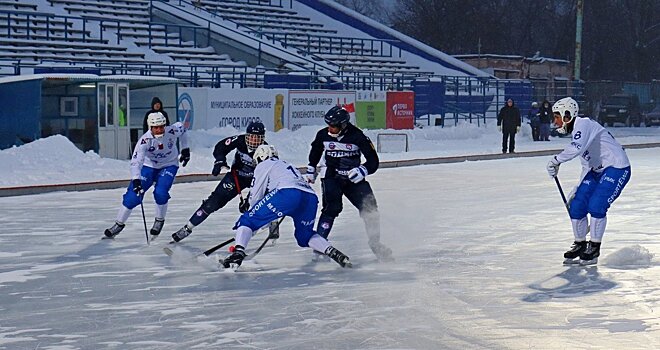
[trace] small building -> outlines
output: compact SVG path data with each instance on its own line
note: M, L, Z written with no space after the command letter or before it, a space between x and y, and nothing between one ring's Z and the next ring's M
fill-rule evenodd
M558 59L548 58L538 56L528 57L513 55L475 54L467 54L463 55L453 55L453 57L491 74L498 78L503 79L553 80L558 78L563 80L570 79L572 75L570 61Z
M163 102L163 107L170 116L177 116L178 79L161 77L116 75L110 76L100 76L93 74L60 74L47 74L20 75L0 78L0 103L3 107L0 111L0 122L3 126L0 130L0 150L57 134L63 135L83 151L93 150L103 157L122 159L128 159L135 144L143 131L143 117L151 108L151 99L157 95Z

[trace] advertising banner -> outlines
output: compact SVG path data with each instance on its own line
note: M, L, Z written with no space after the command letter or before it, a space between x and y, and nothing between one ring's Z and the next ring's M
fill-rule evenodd
M410 91L406 91L396 92L390 91L386 93L386 127L389 129L414 129L414 92Z
M386 93L383 91L357 91L356 95L355 112L356 124L359 128L368 129L386 129Z
M289 113L288 122L288 128L294 130L307 125L325 125L324 118L325 113L333 106L338 105L351 105L353 108L355 101L355 91L316 90L290 90L288 95L289 97L288 109Z
M285 89L221 89L197 88L179 88L179 96L180 114L194 116L194 123L190 125L195 129L207 129L218 127L232 126L237 129L244 130L251 121L261 121L269 131L276 131L286 126L284 117L287 113L287 107L285 103L288 93Z

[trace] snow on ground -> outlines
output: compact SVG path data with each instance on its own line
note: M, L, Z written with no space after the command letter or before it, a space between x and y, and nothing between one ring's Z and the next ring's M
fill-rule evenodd
M282 238L235 273L218 270L216 262L227 250L195 263L189 257L232 236L231 227L238 216L236 200L217 212L175 248L173 259L162 253L169 234L179 228L216 184L210 181L174 185L163 236L147 246L140 209L135 210L117 240L100 240L103 229L112 224L124 189L53 193L0 198L0 349L491 349L660 349L660 321L655 312L660 306L658 230L660 226L658 148L627 150L632 162L632 180L611 209L599 266L564 267L562 255L572 242L571 226L556 187L545 171L548 156L383 169L368 178L377 195L382 221L382 241L393 248L396 263L377 263L367 245L363 225L355 209L347 201L330 237L334 245L351 257L356 267L344 270L333 262L312 263L310 251L295 246L290 219L281 224ZM435 130L414 132L413 151L427 156L462 151L452 141L428 139ZM118 166L127 172L127 162L104 160L88 153L73 159L83 166L66 168L71 175ZM474 138L455 138L471 155L484 146L500 151L496 133L468 130ZM312 134L304 142L268 134L268 139L303 164L306 157L296 158L293 151L307 147ZM559 176L566 191L575 184L580 171L578 160L562 165ZM34 170L57 174L47 155L34 153ZM0 153L3 164L19 155L29 145ZM144 203L148 227L152 224L154 205L150 199ZM198 136L192 154L203 154L204 137ZM520 139L520 150L546 147ZM222 130L209 131L208 143L222 134ZM254 249L264 237L256 235L248 249ZM437 153L429 150L433 143L447 147ZM558 148L565 140L544 143Z
M121 161L100 157L94 152L83 153L62 136L53 136L18 147L0 150L0 164L4 165L0 170L0 188L37 185L46 185L129 179L130 175L128 161ZM370 130L365 132L376 145L378 140L378 134L402 133L407 134L410 152L394 153L380 153L381 161L497 153L501 153L501 135L494 126L479 127L474 124L460 124L456 127L429 127L411 130ZM216 143L223 138L245 132L229 127L190 131L191 149L191 160L186 168L180 168L179 174L210 174L214 160L212 153ZM306 166L310 144L319 128L315 126L307 126L293 132L285 129L278 132L266 132L266 140L277 147L281 158L299 166ZM660 128L632 128L617 127L609 129L622 144L628 144L660 142ZM568 138L553 138L548 142L532 142L529 126L525 125L517 138L516 152L552 149L562 149L566 145Z

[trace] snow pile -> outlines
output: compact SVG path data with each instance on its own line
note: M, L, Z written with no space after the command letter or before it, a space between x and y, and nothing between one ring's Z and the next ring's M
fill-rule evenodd
M647 249L639 245L633 245L635 246L624 247L609 255L604 259L603 264L609 267L615 267L650 266L654 254L650 253Z
M129 161L102 158L93 152L82 152L76 146L63 136L57 135L0 151L0 188L7 187L80 183L100 181L125 180L130 179ZM493 123L479 125L462 122L453 127L453 122L448 121L447 127L427 126L410 130L364 130L365 134L370 137L377 148L379 134L405 134L409 144L409 151L396 153L380 153L380 161L389 161L501 153L502 136ZM246 132L232 127L220 127L206 130L189 130L191 159L187 167L179 169L178 174L210 174L214 161L213 152L215 144L224 138ZM277 132L266 131L266 141L276 146L281 158L297 166L307 166L310 145L321 126L305 126L295 131L284 129ZM612 128L607 129L623 144L660 142L660 128ZM552 138L550 142L533 142L528 133L529 128L526 124L516 138L516 152L547 150L559 150L564 148L570 140L563 138Z
M97 154L91 151L83 152L79 149L65 137L61 135L56 135L38 140L18 147L14 147L0 151L0 164L4 164L0 172L0 187L7 187L22 186L34 184L46 184L71 183L109 179L122 179L130 177L128 162L106 158L102 158Z

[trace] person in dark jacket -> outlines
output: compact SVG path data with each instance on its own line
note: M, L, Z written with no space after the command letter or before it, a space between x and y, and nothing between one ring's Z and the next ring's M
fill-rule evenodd
M178 242L190 235L193 229L207 219L209 215L222 208L231 200L240 194L242 190L251 186L255 165L253 157L255 150L261 145L268 144L265 140L265 125L258 121L253 121L247 126L245 134L231 136L221 140L215 146L213 153L215 160L211 174L217 177L223 170L229 170L209 196L193 214L184 226L172 234L173 241ZM249 203L243 200L242 195L238 210L242 212L249 208ZM230 169L228 164L227 155L235 150L234 159Z
M499 130L503 133L502 146L502 152L507 154L507 148L509 153L514 153L515 149L515 134L520 130L521 122L521 117L519 109L515 107L513 99L509 98L505 106L500 111L497 118L497 125Z
M334 106L325 114L324 121L328 126L318 131L311 145L307 173L303 175L310 184L316 180L316 167L323 157L325 161L325 169L322 179L322 208L316 231L319 235L327 239L335 219L342 210L342 200L344 196L358 209L359 213L365 224L369 247L380 261L392 261L392 250L380 242L380 219L376 199L370 184L365 180L367 176L376 172L379 166L379 158L371 140L357 127L350 123L350 113L340 106ZM361 156L365 156L366 162L361 164Z
M164 110L162 105L162 101L157 97L152 98L151 106L151 110L150 110L145 114L143 124L143 132L145 132L149 130L149 128L147 122L147 118L149 114L159 112L165 117L166 122L166 126L170 126L170 121L168 115Z
M539 137L541 141L549 141L550 129L551 124L553 115L550 104L548 100L544 100L539 111L540 129L540 133Z
M533 141L540 141L540 126L539 107L538 102L535 101L531 104L531 108L528 113L528 117L529 121L532 131L532 135Z

